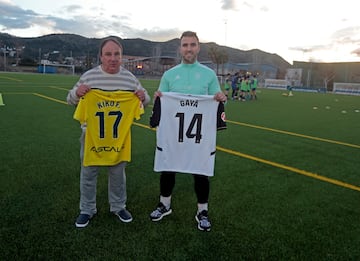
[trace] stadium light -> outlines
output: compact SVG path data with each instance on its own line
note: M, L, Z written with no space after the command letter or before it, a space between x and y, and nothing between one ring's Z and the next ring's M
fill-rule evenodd
M6 45L4 45L4 51L3 49L4 55L4 71L6 71Z

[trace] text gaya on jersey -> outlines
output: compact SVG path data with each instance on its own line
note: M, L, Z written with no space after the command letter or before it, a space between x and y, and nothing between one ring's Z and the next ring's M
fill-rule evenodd
M185 100L180 100L180 106L184 107L185 106L199 107L198 106L198 100L193 100L187 99Z

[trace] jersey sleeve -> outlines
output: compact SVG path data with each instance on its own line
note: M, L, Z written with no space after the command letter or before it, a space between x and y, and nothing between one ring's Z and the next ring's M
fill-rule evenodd
M144 106L142 102L139 102L139 104L134 116L135 119L138 120L140 119L142 114L144 114Z
M76 107L73 117L74 119L79 121L82 125L83 124L85 123L87 119L86 118L86 108L87 106L83 104L86 103L85 98L86 97L81 97L83 98L80 98L79 102Z
M155 100L153 108L151 117L150 118L150 127L153 128L157 127L159 124L160 123L161 109L160 97L157 97Z
M225 110L224 104L223 102L219 102L217 112L217 130L222 130L227 129L226 121Z

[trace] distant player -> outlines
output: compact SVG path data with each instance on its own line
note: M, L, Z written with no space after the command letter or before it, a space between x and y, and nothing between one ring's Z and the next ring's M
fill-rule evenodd
M256 92L258 85L258 80L256 75L253 75L252 79L251 80L251 99L253 100L257 100L257 96Z
M225 78L224 87L224 92L226 96L227 97L228 97L230 88L231 86L231 75L232 74L228 73Z

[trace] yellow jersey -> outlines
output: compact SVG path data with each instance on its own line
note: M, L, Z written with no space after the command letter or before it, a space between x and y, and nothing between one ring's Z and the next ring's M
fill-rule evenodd
M86 127L83 164L85 166L112 166L124 161L131 161L131 126L134 119L140 119L140 115L144 114L144 109L142 103L133 92L125 91L105 91L93 89L80 99L73 117Z

